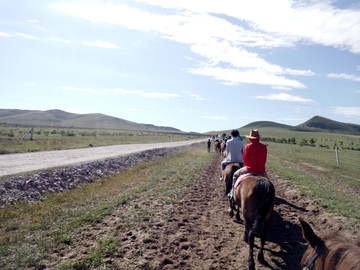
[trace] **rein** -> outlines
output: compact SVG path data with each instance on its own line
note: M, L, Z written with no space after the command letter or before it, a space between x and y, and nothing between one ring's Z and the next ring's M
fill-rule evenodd
M322 256L327 253L327 249L323 241L320 241L317 246L314 250L312 254L308 260L305 264L302 270L311 270L313 267L317 258L320 256Z
M311 270L314 264L316 259L318 258L319 254L316 249L315 249L309 259L305 264L302 270Z

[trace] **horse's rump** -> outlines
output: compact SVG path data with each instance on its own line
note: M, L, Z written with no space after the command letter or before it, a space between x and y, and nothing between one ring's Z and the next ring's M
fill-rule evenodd
M267 223L271 216L275 198L275 189L271 181L267 178L263 176L249 176L241 181L238 189L240 193L241 204L243 211L244 218L254 221L251 230L255 235L259 236L263 233L263 229L266 223Z

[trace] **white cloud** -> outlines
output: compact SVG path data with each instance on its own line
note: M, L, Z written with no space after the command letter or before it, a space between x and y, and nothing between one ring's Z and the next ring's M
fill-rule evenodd
M87 46L97 47L109 49L115 49L119 48L118 46L107 41L97 40L93 42L83 41L82 40L82 44L86 45Z
M192 68L187 71L195 74L213 77L215 79L220 81L224 84L229 85L236 85L242 83L256 84L263 85L271 85L279 87L296 88L305 88L305 85L295 80L289 79L285 77L270 73L263 70L253 69L246 69L240 70L227 68L203 66L199 68Z
M212 120L225 120L228 118L221 116L202 116L202 118Z
M338 74L332 73L333 74L328 74L328 77L331 78L336 78L350 80L356 81L360 81L360 76L357 76L355 75L342 73Z
M334 109L334 113L337 114L342 115L348 117L360 117L360 107L335 107Z
M20 32L16 33L16 35L22 37L22 38L31 39L38 39L33 36L28 34L20 33L18 33Z
M266 33L274 39L278 39L280 44L293 44L304 41L327 46L348 50L354 53L360 53L360 11L357 9L339 9L331 5L333 1L322 1L282 0L278 1L256 0L248 1L226 0L222 1L220 6L218 0L197 1L189 0L175 0L171 1L163 0L138 0L141 2L166 8L181 10L186 10L197 13L222 14L248 23L253 29L253 33Z
M37 38L31 35L18 32L14 33L14 34L6 32L0 32L0 37L20 37L28 39L35 39L33 40L37 39Z
M0 32L0 37L13 37L13 35L9 33L5 32Z
M271 94L264 96L256 96L257 99L261 99L272 100L280 101L299 102L306 103L313 102L313 100L304 98L298 96L282 93L278 94Z
M201 95L196 94L190 94L190 96L192 100L202 101L205 99L200 96Z
M60 89L75 91L87 93L98 93L98 94L102 92L92 88L87 88L73 87L63 86L59 88L62 88Z
M150 92L146 92L142 90L127 90L119 88L107 89L102 89L86 88L76 87L62 86L61 89L76 91L89 93L102 94L116 93L120 94L135 95L156 99L166 99L179 97L179 95L178 94L170 93Z
M40 21L37 19L31 19L27 20L29 23L37 23Z
M68 44L73 43L69 40L62 39L56 38L51 38L53 39L49 39L52 41L62 43Z
M107 92L111 92L124 94L137 95L149 98L152 98L157 99L157 98L161 99L176 98L180 96L178 94L170 93L151 92L146 92L142 90L126 90L119 88L115 88L117 89L108 89L104 90Z
M153 6L157 6L167 9L167 13L152 13L138 8L134 8L121 4L97 3L60 3L53 5L56 10L96 23L106 23L146 32L152 32L163 38L190 45L190 50L195 54L204 58L202 67L186 69L190 73L213 77L227 85L234 85L244 83L253 83L270 86L279 89L305 88L304 84L287 76L315 76L314 72L310 70L297 70L270 63L258 54L251 52L252 48L262 48L285 47L308 44L318 44L348 50L354 53L360 53L360 12L356 10L345 9L341 10L331 6L331 1L318 2L314 1L285 0L277 1L254 0L250 1L224 0L221 4L216 0L199 1L187 0L138 0L138 2ZM106 46L106 44L94 43L84 43L93 46Z

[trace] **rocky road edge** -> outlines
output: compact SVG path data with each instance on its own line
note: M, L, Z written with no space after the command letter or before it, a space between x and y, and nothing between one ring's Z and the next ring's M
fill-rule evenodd
M166 157L182 149L189 147L193 147L201 143L196 143L191 145L169 148L161 148L143 151L132 155L106 159L67 167L44 171L23 176L18 176L6 180L0 183L0 205L10 204L14 204L25 201L30 202L39 200L43 194L47 192L56 193L64 190L73 189L81 185L93 182L107 176L115 175L121 171L139 163Z

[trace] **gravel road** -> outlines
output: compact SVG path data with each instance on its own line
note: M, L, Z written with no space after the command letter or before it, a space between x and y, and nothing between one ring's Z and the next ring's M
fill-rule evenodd
M153 149L172 147L184 146L200 142L205 142L206 139L200 139L194 140L173 142L142 144L136 144L118 145L87 148L65 150L25 153L4 155L0 155L0 177L5 176L45 169L85 163L97 160L108 158L124 156L135 153Z

